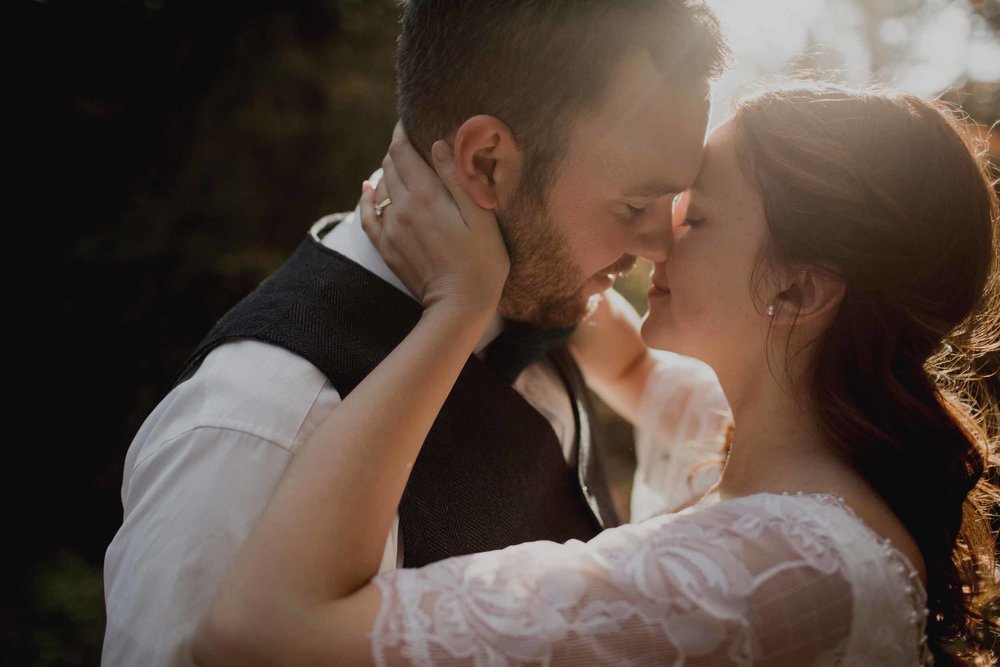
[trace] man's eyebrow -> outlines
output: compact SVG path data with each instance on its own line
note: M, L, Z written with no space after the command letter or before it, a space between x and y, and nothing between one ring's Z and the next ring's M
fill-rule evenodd
M671 194L683 192L686 188L685 186L661 182L649 182L622 194L626 197L647 198L656 198Z

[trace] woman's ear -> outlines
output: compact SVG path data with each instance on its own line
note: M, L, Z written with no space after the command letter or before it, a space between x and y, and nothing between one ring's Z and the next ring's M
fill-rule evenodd
M520 183L522 168L522 154L506 124L493 116L477 115L466 120L457 130L454 141L454 150L457 173L461 185L480 206L487 209L495 209L515 191Z
M830 272L813 267L794 271L786 283L785 287L768 306L767 312L771 317L775 326L791 326L828 321L834 316L846 293L846 287L842 278Z

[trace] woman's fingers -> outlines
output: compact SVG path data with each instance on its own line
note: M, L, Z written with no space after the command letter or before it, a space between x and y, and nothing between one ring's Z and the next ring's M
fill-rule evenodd
M433 171L409 140L401 121L394 126L393 136L388 153L397 170L402 185L409 190L419 187L426 187L436 181Z
M376 202L381 203L389 199L390 203L381 209L381 228L383 244L388 241L412 259L415 254L425 254L422 247L428 240L424 238L427 230L423 229L412 230L414 220L424 220L432 216L426 211L422 210L417 202L420 198L400 185L401 181L393 159L387 155L383 163L383 174L376 187Z
M387 188L394 196L403 197L407 195L409 190L404 179L411 179L412 176L401 174L396 158L392 154L392 146L382 160L382 175L379 181L379 185Z
M387 153L383 162L382 175L376 187L376 202L382 202L389 198L391 203L383 209L383 216L391 219L391 223L387 221L383 226L388 227L395 225L409 225L412 219L421 219L421 211L415 210L414 198L413 193L406 189L403 184L403 178L398 169L394 158Z
M376 205L384 203L386 199L390 199L391 196L387 182L383 171L383 176L374 187L374 201ZM386 205L381 208L381 215L379 219L384 230L386 220L388 217L387 213L391 205ZM402 198L397 196L397 200Z
M362 193L359 203L362 227L369 239L376 248L380 247L382 231L381 221L375 214L374 209L376 193L369 181L364 181L362 188Z
M362 224L370 240L390 268L416 298L422 299L425 290L424 279L429 272L429 262L421 234L415 232L410 222L412 215L407 209L412 196L401 185L392 158L387 155L383 163L383 174L377 185L369 191L365 188L360 204ZM375 206L390 198L391 203L381 208L381 215L376 215Z

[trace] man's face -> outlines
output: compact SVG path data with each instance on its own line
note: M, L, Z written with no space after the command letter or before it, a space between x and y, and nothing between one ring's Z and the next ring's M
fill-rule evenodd
M531 322L546 329L576 324L587 314L589 298L610 288L616 274L631 269L637 255L657 263L665 260L672 241L671 209L674 197L694 182L701 163L708 112L707 89L682 93L670 90L648 54L641 51L623 60L615 70L601 109L579 119L570 130L567 150L544 203L519 188L497 214L511 254L511 270L500 304L500 312L507 318Z

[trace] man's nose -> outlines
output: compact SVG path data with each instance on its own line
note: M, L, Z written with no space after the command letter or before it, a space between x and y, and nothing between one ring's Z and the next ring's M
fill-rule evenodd
M670 209L668 207L665 212L656 216L650 216L636 232L629 253L640 256L654 262L662 262L666 261L673 245L673 228Z

